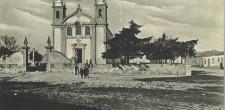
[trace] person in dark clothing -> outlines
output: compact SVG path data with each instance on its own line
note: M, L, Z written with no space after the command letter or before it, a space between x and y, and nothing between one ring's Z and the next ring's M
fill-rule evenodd
M90 58L89 64L89 68L93 68L92 60Z
M75 75L79 74L79 64L77 63L75 63Z
M89 68L88 60L86 60L85 67L85 68Z
M81 79L84 78L84 68L82 67L81 66L80 71Z
M84 71L84 77L87 78L89 77L89 67L88 60L86 60Z
M220 65L220 69L224 69L223 64L221 61Z
M89 76L89 72L88 68L84 68L83 73L84 71L84 78L88 78Z

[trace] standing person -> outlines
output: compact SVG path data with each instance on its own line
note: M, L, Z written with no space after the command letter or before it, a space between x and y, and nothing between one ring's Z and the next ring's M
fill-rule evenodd
M220 65L220 69L224 69L223 64L221 61Z
M93 68L92 60L90 58L89 64L89 68Z
M86 60L84 71L84 75L87 79L89 76L89 67L88 60Z
M81 78L82 79L84 75L84 67L81 66L80 68L80 72Z
M79 64L77 63L75 63L75 75L79 74Z
M85 68L89 68L88 60L86 60L85 67Z

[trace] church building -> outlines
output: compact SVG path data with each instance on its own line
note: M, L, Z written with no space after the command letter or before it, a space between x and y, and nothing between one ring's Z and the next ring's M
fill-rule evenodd
M103 43L105 42L113 37L112 33L111 32L108 27L107 16L107 8L108 8L107 4L105 0L95 0L95 5L94 3L95 8L96 9L92 11L95 13L95 17L91 17L91 16L83 12L81 7L78 3L78 6L76 10L71 14L67 15L66 10L67 10L65 2L62 0L56 0L58 1L53 0L53 6L52 4L53 12L53 21L52 25L53 33L53 38L52 36L54 51L57 51L63 54L67 57L69 58L73 58L74 57L78 63L85 63L87 59L88 61L91 59L93 64L107 64L108 60L102 58L102 53L106 51L109 48Z

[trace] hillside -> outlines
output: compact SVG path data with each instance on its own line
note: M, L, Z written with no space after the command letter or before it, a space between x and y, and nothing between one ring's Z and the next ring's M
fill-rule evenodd
M224 51L210 50L212 51L199 52L198 51L196 56L201 57L214 56L220 55L224 55Z

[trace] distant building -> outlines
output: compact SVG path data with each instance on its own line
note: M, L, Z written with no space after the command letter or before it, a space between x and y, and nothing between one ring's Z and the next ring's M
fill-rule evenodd
M103 43L107 41L107 40L111 39L113 36L111 32L108 27L107 16L107 7L108 9L107 3L103 0L95 0L95 5L94 3L95 9L95 16L94 18L87 14L83 12L81 7L78 3L78 6L76 10L71 14L67 16L66 13L66 4L62 1L64 0L58 0L56 1L54 0L52 8L53 8L53 21L52 25L53 33L53 37L51 38L53 42L54 51L57 51L65 55L66 57L71 58L75 57L78 61L76 62L81 63L85 63L86 60L92 60L93 64L106 64L107 60L102 58L102 53L106 51L109 47Z
M222 64L224 61L224 55L220 55L216 56L210 56L201 58L203 59L203 67L208 67L215 66L219 66L221 62Z
M197 57L193 58L192 59L192 66L205 67L220 67L220 64L223 63L224 63L224 53L222 52L217 51L213 50L214 51L209 51L201 53L202 54L197 55Z

